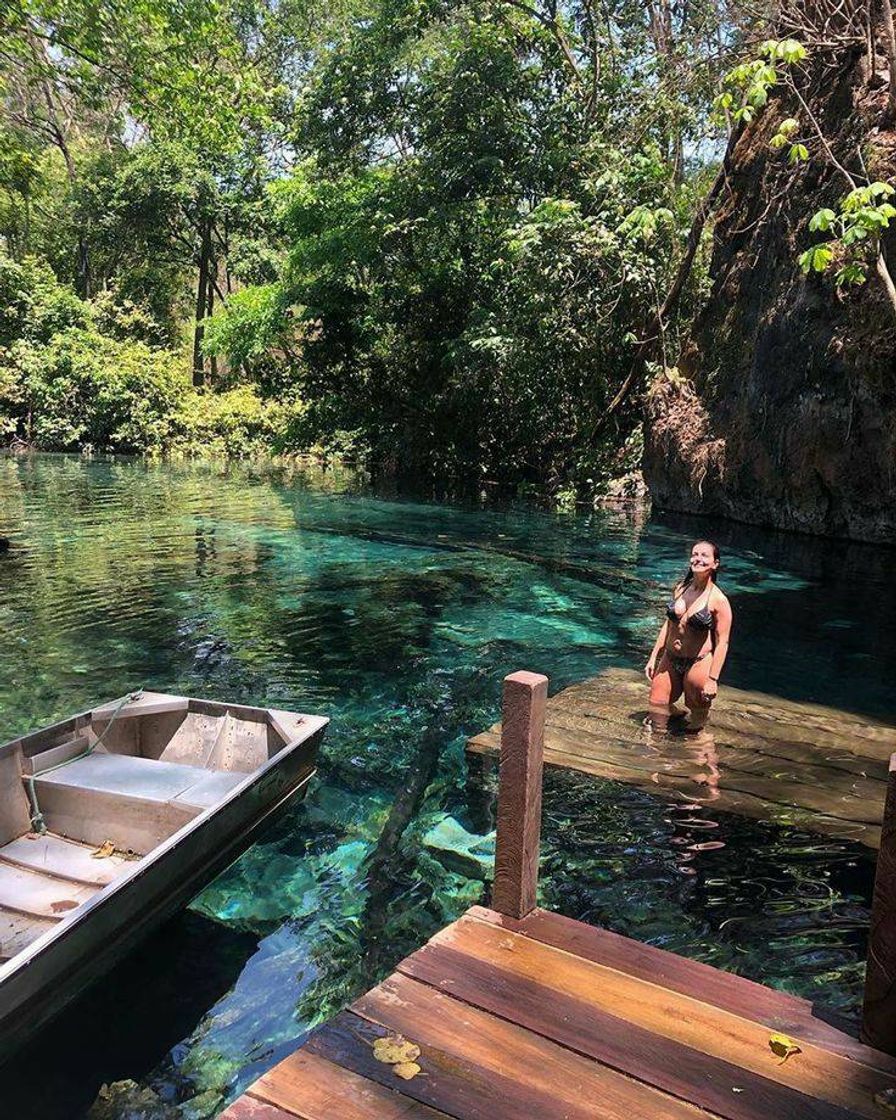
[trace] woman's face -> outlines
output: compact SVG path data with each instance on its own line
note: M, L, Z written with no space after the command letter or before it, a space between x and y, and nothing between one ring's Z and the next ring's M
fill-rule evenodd
M691 571L696 575L703 575L714 572L719 566L719 561L715 558L712 546L706 542L698 542L692 547L690 562Z

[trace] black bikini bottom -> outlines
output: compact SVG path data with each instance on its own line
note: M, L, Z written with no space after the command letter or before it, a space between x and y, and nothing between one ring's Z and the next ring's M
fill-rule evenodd
M707 651L695 657L683 657L670 655L667 651L665 655L669 664L676 674L684 677L691 667L708 655L710 651Z

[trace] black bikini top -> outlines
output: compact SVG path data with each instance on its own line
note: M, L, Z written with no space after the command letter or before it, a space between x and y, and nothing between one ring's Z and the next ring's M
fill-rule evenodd
M709 605L714 585L711 584L706 604L702 609L691 614L685 624L696 630L708 631L713 627L714 621ZM666 614L671 621L680 622L680 617L674 608L677 600L673 598L667 603Z

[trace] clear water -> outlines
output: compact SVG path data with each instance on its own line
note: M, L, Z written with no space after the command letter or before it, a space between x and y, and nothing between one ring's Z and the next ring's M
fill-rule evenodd
M723 547L724 582L735 607L734 648L726 680L735 685L883 717L892 713L886 665L896 652L896 599L888 550L628 513L549 514L527 507L467 508L388 498L365 492L348 474L269 466L173 465L41 457L0 460L0 531L15 547L0 559L0 740L141 685L155 689L332 715L319 778L309 796L192 903L0 1072L0 1097L18 1119L84 1116L103 1083L131 1081L94 1105L93 1116L208 1117L430 934L484 896L490 843L465 783L463 740L497 718L501 678L519 667L547 673L555 690L612 665L641 666L654 637L664 596L681 570L690 540L709 531ZM569 773L547 775L542 889L545 905L807 996L827 1011L855 1019L860 997L873 858L858 846L704 810L716 846L666 803L625 786Z

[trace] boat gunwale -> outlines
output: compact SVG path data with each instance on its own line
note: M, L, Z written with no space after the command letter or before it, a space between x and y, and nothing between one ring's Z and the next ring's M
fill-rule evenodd
M270 726L275 714L287 714L300 720L302 734L287 742L262 765L246 773L245 778L213 804L205 808L151 850L133 862L133 867L99 889L76 908L59 918L55 925L40 935L24 949L0 964L0 988L38 958L52 949L55 943L77 926L89 919L97 908L106 904L115 896L137 880L229 804L237 799L281 765L285 759L326 728L330 721L328 717L268 708L257 708L183 696L189 703L201 704L210 715L209 708L219 709L223 716L235 709L263 713L266 717L265 726ZM99 704L96 709L89 709L0 745L0 757L22 744L28 737L76 723L79 719L92 717L94 711L104 706ZM276 801L279 805L309 781L317 771L313 762L294 787ZM227 772L208 768L207 773ZM282 727L282 721L276 720L277 728Z

